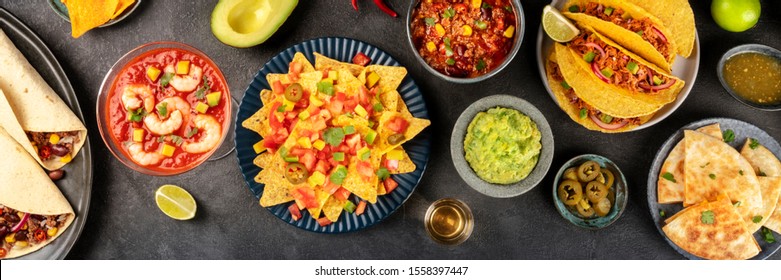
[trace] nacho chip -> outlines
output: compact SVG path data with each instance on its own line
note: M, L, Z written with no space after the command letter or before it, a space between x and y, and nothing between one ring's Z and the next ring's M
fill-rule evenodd
M251 116L242 122L242 127L250 130L255 132L264 137L268 136L271 132L271 129L268 123L268 118L269 114L270 106L265 106L256 112Z
M343 183L342 186L349 191L359 197L372 203L376 203L377 199L377 190L375 189L378 179L375 173L374 175L367 180L359 173L357 166L359 161L357 158L353 158L348 168L348 174Z
M300 52L296 52L293 58L291 63L299 63L302 65L302 69L301 73L313 72L315 69L311 62L306 58L304 54Z
M389 172L392 174L402 174L411 172L415 171L416 167L415 163L412 161L406 151L402 148L398 148L388 152L390 153L395 151L399 151L402 154L403 158L398 161L398 168ZM385 154L384 159L389 155Z
M77 38L90 30L100 26L112 19L118 16L135 1L133 0L69 0L67 1L62 1L68 9L72 30L72 34L73 38Z
M252 163L261 168L266 168L270 165L271 161L273 158L273 154L268 152L264 152L255 157L255 158Z
M379 74L380 78L377 83L380 90L379 92L382 93L396 90L402 82L402 81L407 74L407 70L403 67L397 66L369 65L364 69L363 74L358 76L362 84L365 85L368 73L374 73Z
M364 66L353 64L341 62L337 60L332 59L314 51L315 59L315 69L319 71L326 70L338 70L343 69L349 71L353 77L358 76L364 70Z
M331 196L329 193L323 191L321 187L319 187L319 186L315 188L315 196L318 204L318 208L307 208L310 214L313 219L318 219L326 202Z
M344 208L344 202L339 200L332 196L330 196L326 201L322 209L323 214L332 222L336 222L341 214Z
M377 129L379 139L375 140L377 144L376 145L379 150L379 154L384 154L393 149L397 148L411 139L412 139L424 129L431 124L430 120L424 119L406 117L400 113L392 112L384 112L379 120L379 125ZM409 124L408 129L404 132L405 140L394 145L388 143L387 138L396 133L389 129L385 126L396 117L404 118Z

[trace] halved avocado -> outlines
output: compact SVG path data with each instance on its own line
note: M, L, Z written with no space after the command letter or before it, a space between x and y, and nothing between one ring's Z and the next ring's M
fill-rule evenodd
M211 18L211 29L216 38L228 45L241 48L251 47L262 43L272 36L285 21L289 16L298 4L298 0L220 0L214 8Z

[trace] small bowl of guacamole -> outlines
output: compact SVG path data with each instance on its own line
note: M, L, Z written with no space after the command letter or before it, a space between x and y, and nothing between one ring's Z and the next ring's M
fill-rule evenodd
M451 155L455 166L459 174L470 187L488 196L504 198L518 196L532 189L543 179L551 164L554 145L552 133L549 124L541 112L525 100L510 95L494 95L479 100L468 107L461 115L457 121L451 136Z

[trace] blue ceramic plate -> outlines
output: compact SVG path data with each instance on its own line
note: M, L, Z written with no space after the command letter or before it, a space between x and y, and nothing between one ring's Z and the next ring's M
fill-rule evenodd
M250 191L259 199L263 192L265 186L254 181L254 177L262 170L252 163L256 155L252 146L262 139L258 134L241 126L240 124L263 106L259 96L260 90L271 89L265 78L268 73L287 73L288 65L297 51L302 53L314 64L314 51L337 60L349 62L356 53L362 52L370 58L373 64L400 66L398 62L388 54L376 47L361 41L345 38L327 37L310 40L293 46L271 58L255 76L242 98L236 121L235 142L239 164ZM363 229L378 223L392 214L407 200L418 184L426 168L430 152L430 129L427 129L403 146L417 167L414 172L391 176L399 185L391 194L379 196L376 204L368 204L365 213L358 216L343 211L338 221L323 228L303 210L303 217L297 221L293 220L287 209L290 202L267 208L276 216L287 223L306 230L323 233L343 233ZM414 117L429 119L427 109L421 92L413 80L408 75L403 81L398 90ZM350 199L357 204L358 200L354 195Z
M657 183L660 170L669 153L678 142L683 140L684 130L692 130L715 123L719 123L722 131L730 130L734 131L735 139L729 144L739 151L748 136L757 140L777 157L781 158L781 145L763 130L749 123L738 120L726 118L712 118L698 121L689 124L680 129L665 142L658 152L653 162L648 175L647 187L648 197L648 203L652 218L659 232L674 249L686 258L696 260L702 259L689 253L678 246L669 239L665 234L661 228L665 225L664 220L668 218L683 209L682 203L668 204L659 204L657 197ZM764 260L771 256L781 248L781 242L768 243L762 238L761 230L754 233L754 237L759 245L762 251L752 259L759 260ZM778 239L779 235L774 232L774 236ZM660 214L664 211L664 217Z

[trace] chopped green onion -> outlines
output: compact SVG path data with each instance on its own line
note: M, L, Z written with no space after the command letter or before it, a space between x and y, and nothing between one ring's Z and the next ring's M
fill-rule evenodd
M590 51L583 55L583 59L588 63L591 63L594 59L596 55L594 52Z

